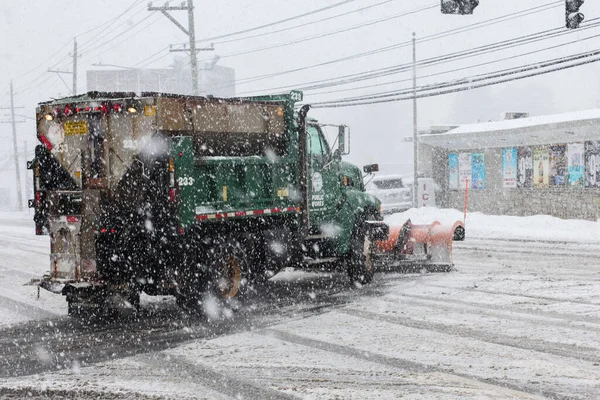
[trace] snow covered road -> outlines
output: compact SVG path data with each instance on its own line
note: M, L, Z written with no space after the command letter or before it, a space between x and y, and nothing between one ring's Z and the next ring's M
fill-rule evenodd
M422 274L379 273L369 288L352 289L347 286L343 274L288 273L269 283L266 294L246 303L230 318L214 323L180 314L172 300L145 301L141 323L125 318L103 326L84 326L66 317L64 299L45 293L37 301L35 288L17 285L44 271L47 260L43 238L32 237L30 228L4 225L0 231L0 311L5 327L0 330L0 398L80 398L257 399L280 398L331 399L600 399L600 244L595 237L586 236L589 240L550 242L542 231L544 241L479 238L468 236L464 243L455 243L454 256L456 270L450 273Z

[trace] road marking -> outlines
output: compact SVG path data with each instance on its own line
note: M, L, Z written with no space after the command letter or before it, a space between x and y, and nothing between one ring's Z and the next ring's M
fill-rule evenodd
M425 321L420 321L409 318L386 315L355 309L343 308L337 311L348 315L375 321L384 321L393 324L416 329L438 332L447 335L457 336L462 338L467 337L482 342L506 346L529 351L588 361L592 363L600 363L600 356L598 356L598 348L593 348L552 342L548 342L543 340L531 340L521 337L515 337L489 332L450 325Z
M163 369L177 377L187 376L196 383L236 399L263 399L267 400L276 399L298 399L300 398L277 390L266 388L261 388L241 379L231 377L231 373L224 374L204 365L192 362L185 357L162 352L155 354L142 356L135 360L142 360L151 367Z
M563 396L552 392L542 390L538 387L523 386L499 381L492 379L479 377L455 372L448 369L438 367L424 364L404 359L389 357L381 354L308 338L276 329L265 329L254 332L263 334L266 336L291 343L313 348L370 362L378 363L382 365L418 373L431 373L435 372L466 379L470 381L475 381L486 386L500 387L511 391L512 395L527 394L539 399L547 398L554 399L563 399Z

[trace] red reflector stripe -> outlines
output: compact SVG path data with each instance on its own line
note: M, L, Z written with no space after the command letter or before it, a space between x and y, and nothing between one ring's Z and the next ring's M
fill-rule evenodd
M44 135L40 135L40 140L46 147L50 152L53 148L53 146L50 142Z
M252 214L257 215L263 215L265 212L265 210L256 210L252 212L254 213Z

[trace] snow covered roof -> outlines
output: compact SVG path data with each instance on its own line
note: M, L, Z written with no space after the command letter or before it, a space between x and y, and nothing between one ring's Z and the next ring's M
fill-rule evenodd
M473 124L462 125L446 133L419 135L419 142L434 146L452 149L469 149L526 145L535 145L577 142L588 140L600 140L600 109L593 109L559 114Z

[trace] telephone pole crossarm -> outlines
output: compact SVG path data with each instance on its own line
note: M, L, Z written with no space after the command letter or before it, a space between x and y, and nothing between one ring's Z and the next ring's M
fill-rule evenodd
M172 16L166 11L164 10L160 10L162 13L164 15L172 22L178 27L187 35L189 36L189 31Z
M191 50L187 47L182 47L184 48L174 48L176 49L170 48L169 51L172 52L188 52ZM215 49L213 44L210 45L212 46L201 48L196 48L196 52L205 51L214 51Z
M149 3L148 7L148 11L184 11L188 9L188 7L186 6L168 6L156 7L152 6L152 3Z
M76 39L74 39L74 44L73 53L69 54L73 57L72 71L68 71L56 70L48 69L47 72L56 73L65 85L65 86L69 87L60 74L73 74L72 86L71 90L73 95L77 95L77 64L78 64L77 60L80 55L78 55L77 44Z
M47 72L55 73L60 74L71 74L74 72L68 71L54 70L48 69Z

